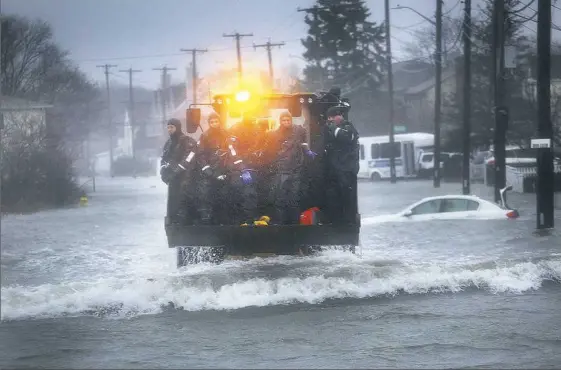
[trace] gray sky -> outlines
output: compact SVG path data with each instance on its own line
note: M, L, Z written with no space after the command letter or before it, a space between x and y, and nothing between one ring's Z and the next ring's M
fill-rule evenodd
M283 41L287 44L283 48L274 50L274 62L277 69L292 63L303 65L302 61L289 55L301 56L303 49L298 39L307 33L303 12L297 12L297 8L311 6L315 0L2 0L2 13L42 18L53 26L56 41L67 50L84 71L95 80L103 80L103 71L95 65L107 63L119 65L113 71L113 78L126 84L128 77L117 70L132 67L143 71L134 75L136 84L153 89L160 83L159 72L151 69L166 66L178 69L170 72L175 82L185 79L185 69L190 61L190 56L180 53L181 48L206 48L210 51L199 58L200 75L224 65L235 67L236 61L235 41L231 38L223 38L222 34L237 31L241 33L253 33L255 36L242 39L242 54L245 68L251 68L252 64L266 63L266 51L262 49L253 50L252 43L264 43L269 37L276 42ZM410 10L391 10L392 32L392 45L396 59L403 59L402 48L405 42L410 41L412 29L430 24ZM435 9L435 0L391 0L392 6L410 6L432 19ZM384 15L384 0L367 0L374 21L382 22ZM460 14L463 5L457 0L444 0L444 9L451 16ZM561 12L554 9L554 21L561 25ZM473 0L474 14L482 0ZM535 35L535 24L530 24L528 32Z

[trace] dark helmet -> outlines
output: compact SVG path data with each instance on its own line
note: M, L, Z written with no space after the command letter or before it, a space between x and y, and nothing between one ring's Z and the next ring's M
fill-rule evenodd
M169 126L173 126L176 128L176 132L178 133L182 132L182 124L180 120L175 118L172 118L168 120L167 125Z
M338 87L333 87L329 90L329 94L331 94L337 97L338 98L340 98L341 94L341 89Z
M215 112L211 112L208 116L207 120L209 123L212 119L216 119L220 121L221 123L221 119L219 115Z
M340 106L333 106L329 108L326 113L326 117L332 117L340 115L344 115L344 107Z

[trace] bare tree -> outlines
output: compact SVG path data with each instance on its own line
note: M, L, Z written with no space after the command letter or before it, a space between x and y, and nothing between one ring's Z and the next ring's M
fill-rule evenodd
M43 114L38 115L31 112L12 114L6 113L6 128L2 133L2 154L3 160L0 167L2 179L2 205L14 210L33 209L44 206L62 205L76 194L77 190L72 171L72 163L75 158L67 149L72 147L72 143L81 141L93 126L92 111L85 108L98 101L98 90L68 58L67 53L54 43L51 27L43 21L37 20L33 21L20 17L10 16L4 18L2 24L2 51L0 55L2 66L0 73L2 80L2 94L33 101L40 101L54 106L47 111L46 123Z
M436 44L436 29L434 25L430 24L412 32L413 41L406 44L404 50L411 59L418 59L429 63L434 64L434 59ZM444 17L442 24L442 48L443 52L442 59L444 63L450 62L452 57L461 51L461 19L448 17Z
M86 121L81 116L84 106L98 99L98 90L68 58L67 53L54 43L51 26L40 20L31 21L25 18L11 16L5 18L2 23L2 68L1 73L3 94L53 104L56 121L48 124L57 126L55 131L65 139L80 140L86 132L85 128L76 128Z

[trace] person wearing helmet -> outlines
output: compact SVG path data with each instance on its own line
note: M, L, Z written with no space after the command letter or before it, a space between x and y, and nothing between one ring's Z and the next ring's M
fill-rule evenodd
M307 135L304 128L293 124L293 120L291 115L288 111L284 111L279 115L280 124L279 128L270 134L267 151L272 159L272 169L274 173L274 177L272 182L273 200L275 213L271 222L278 224L299 224L299 197L301 174L304 161L304 154L313 159L317 154L310 150L307 141Z
M345 120L343 116L345 108L340 106L333 106L326 111L327 121L324 132L325 144L326 176L326 209L328 217L333 223L354 223L357 211L356 206L356 190L357 176L359 169L359 143L358 145L359 134L351 122Z
M163 153L161 160L161 166L160 173L162 181L168 185L168 195L167 214L171 223L192 224L196 222L197 217L194 193L191 189L196 181L195 176L195 169L197 149L197 142L193 139L182 132L181 122L177 119L172 118L167 123L167 127L169 138L164 146Z
M256 145L256 132L257 128L254 120L248 117L244 117L241 122L237 123L228 130L229 136L228 147L228 151L225 158L229 174L229 178L231 209L230 217L232 222L245 226L252 224L256 221L256 215L258 199L256 185L257 175L257 156L254 152Z
M224 157L226 154L228 133L222 126L220 116L213 112L208 116L208 129L201 135L199 143L199 165L201 178L198 185L199 203L199 213L203 224L219 223L224 224L228 222L228 207L226 203L228 199L226 179L227 177L226 169L224 165Z

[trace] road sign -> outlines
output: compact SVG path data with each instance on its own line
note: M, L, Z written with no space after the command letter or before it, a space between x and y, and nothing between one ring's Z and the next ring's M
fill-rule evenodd
M531 142L531 148L535 148L539 149L546 148L550 148L551 146L551 139L532 139Z
M406 126L394 126L394 133L403 133L407 131L407 130Z

